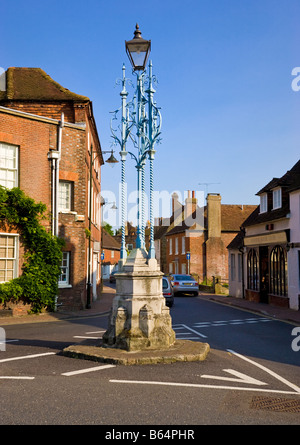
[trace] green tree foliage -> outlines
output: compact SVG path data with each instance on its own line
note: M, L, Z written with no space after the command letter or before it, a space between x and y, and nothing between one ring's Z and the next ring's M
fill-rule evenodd
M0 302L15 301L21 300L25 303L30 303L32 307L32 311L36 313L40 312L44 307L53 311L58 288L58 278L60 273L60 269L62 254L62 246L64 241L47 232L41 221L45 216L46 206L42 203L37 203L32 199L25 195L23 191L18 188L14 188L10 190L0 186L0 228L9 227L9 230L15 229L18 233L25 250L25 261L22 267L22 274L17 278L5 283L0 283Z
M112 236L114 236L114 232L112 227L109 223L105 222L103 223L103 227L106 231L108 233Z

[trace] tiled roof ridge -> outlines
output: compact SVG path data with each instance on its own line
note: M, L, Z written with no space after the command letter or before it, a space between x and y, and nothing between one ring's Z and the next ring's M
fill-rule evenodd
M102 242L103 248L109 249L120 250L120 246L121 247L117 240L106 231L104 227L102 227Z
M230 231L235 231L239 230L240 226L243 222L243 220L238 221L237 225L236 219L237 215L235 214L227 213L226 210L238 210L241 218L245 212L246 213L245 220L249 218L249 211L254 212L258 205L246 204L221 204L221 226L223 232ZM176 224L171 228L167 231L167 235L171 235L177 233L183 232L188 229L193 229L185 224L185 220L184 205L181 214L175 222ZM203 230L207 230L207 206L201 207L197 206L197 211L202 212L204 225ZM196 209L191 215L197 224L196 217Z
M15 76L18 72L28 73L30 72L39 74L42 78L48 82L53 86L61 93L65 95L67 100L82 101L91 101L88 97L74 93L67 89L51 78L43 69L36 67L9 67L6 71L6 99L11 100L24 100L35 99L34 94L20 99L16 93L15 88ZM55 100L55 97L49 97L48 100ZM39 89L37 86L35 91ZM48 98L44 98L45 101Z

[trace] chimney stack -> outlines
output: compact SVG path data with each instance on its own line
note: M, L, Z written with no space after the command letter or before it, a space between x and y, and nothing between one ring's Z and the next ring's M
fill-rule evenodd
M186 207L186 216L190 216L192 213L196 211L198 201L196 197L195 196L195 191L192 191L192 198L191 196L191 192L189 189L188 194L188 196L185 201Z
M174 215L181 206L178 200L178 195L175 191L172 195L172 214Z
M215 194L211 193L207 195L207 214L208 238L221 238L221 198L220 194Z

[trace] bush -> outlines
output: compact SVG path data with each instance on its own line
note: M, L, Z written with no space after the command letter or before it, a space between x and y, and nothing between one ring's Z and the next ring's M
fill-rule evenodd
M23 191L18 188L14 188L10 190L0 186L0 227L9 226L10 230L15 229L18 233L25 250L25 261L22 267L22 275L8 282L0 284L0 302L4 303L10 301L15 301L22 300L26 303L30 303L32 307L32 311L36 313L45 308L53 310L58 289L58 278L60 274L60 269L62 254L62 246L64 242L46 231L45 227L41 224L41 220L45 218L46 205L37 202L25 195Z

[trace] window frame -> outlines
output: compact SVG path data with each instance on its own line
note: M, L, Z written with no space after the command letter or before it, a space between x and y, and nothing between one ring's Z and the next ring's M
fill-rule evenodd
M7 264L7 261L13 261L13 268L8 270L6 266L5 269L0 270L4 270L5 276L4 278L8 277L7 276L7 271L12 269L13 273L13 277L10 279L5 279L4 281L0 280L0 283L3 283L11 281L13 279L18 277L19 252L19 242L18 244L19 239L19 235L17 234L0 233L0 237L12 238L14 239L14 243L13 247L14 251L14 256L12 257L4 256L6 257L0 257L1 262L2 260L6 262ZM8 244L5 245L6 251L8 248Z
M260 213L266 213L268 210L268 198L267 193L264 193L260 195Z
M185 236L183 236L182 238L182 242L181 245L182 243L181 248L181 254L185 254Z
M71 181L63 180L59 180L59 184L58 201L58 211L64 213L72 212L73 210L73 195L74 183ZM69 193L68 206L66 207L62 205L61 200L61 186L64 185L68 185L69 189Z
M230 275L231 281L236 281L236 257L235 253L231 253L230 256L230 263L231 271Z
M61 280L61 278L63 274L61 271L61 273L58 279L58 287L61 288L65 288L72 287L70 279L71 254L71 252L69 251L63 251L62 254L62 262L60 267L62 271L63 268L67 269L66 270L65 274L67 279L65 280ZM66 265L63 264L64 260L66 260L67 261ZM64 257L65 254L65 259Z
M287 265L287 253L285 248L279 245L277 245L272 248L270 255L270 293L273 295L284 296L288 296L288 288Z
M242 282L243 268L243 257L241 253L238 253L237 260L238 258L238 266L237 264L238 274L237 281L240 282Z
M259 263L257 251L253 248L249 250L247 257L247 288L250 290L258 291L259 289Z
M0 159L0 171L4 171L7 174L8 171L13 172L14 176L13 187L7 186L8 179L6 177L3 181L6 185L0 184L9 189L20 186L19 185L19 148L17 145L11 144L4 142L0 142L0 150L1 152L1 148L13 148L14 150L14 154L13 159L15 167L11 168L4 166L5 161L10 160L6 157L2 157L3 167L1 164L1 156ZM0 181L2 181L1 178ZM8 181L11 182L13 181Z
M273 205L272 210L274 210L278 209L282 207L282 188L280 187L278 187L274 189L273 188L272 193Z
M179 245L178 241L178 237L176 237L175 240L175 255L178 255L179 253L178 246L179 248L178 244Z

